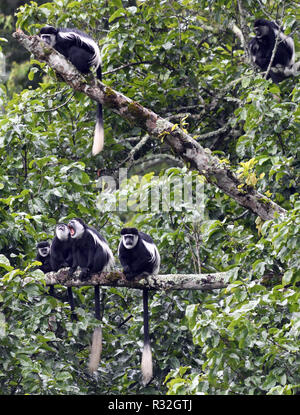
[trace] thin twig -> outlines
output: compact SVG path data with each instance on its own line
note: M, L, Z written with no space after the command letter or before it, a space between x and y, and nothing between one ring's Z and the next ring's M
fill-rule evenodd
M152 64L155 62L153 61L143 61L139 62L134 62L123 65L119 67L102 73L103 76L106 75L114 73L132 66L138 66L144 64Z
M68 99L62 104L54 108L41 110L34 111L32 112L38 113L51 112L55 111L68 104L70 101L74 96L75 92L73 91Z
M285 2L283 2L282 16L281 16L279 28L278 32L276 36L275 42L271 57L267 70L264 77L266 80L268 76L271 69L276 52L280 41L280 37L282 26L282 19L284 14L285 6Z

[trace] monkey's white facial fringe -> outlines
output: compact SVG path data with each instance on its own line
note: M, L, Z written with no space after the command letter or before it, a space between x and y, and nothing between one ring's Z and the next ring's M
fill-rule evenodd
M97 371L99 364L101 356L102 350L102 331L101 326L99 326L95 328L92 339L92 344L89 363L88 368L90 373Z
M76 220L72 220L71 222L70 220L71 228L69 225L70 234L72 238L77 238L77 239L81 238L85 231L85 229L83 225L78 221Z
M65 241L68 240L68 239L70 232L67 226L64 227L64 228L60 226L56 228L56 234L57 238L61 241Z
M38 251L41 257L45 257L48 256L49 252L50 252L50 248L48 247L46 248L38 248Z
M104 134L103 125L101 125L97 120L95 128L93 145L92 152L93 155L96 155L102 151L104 144Z
M50 46L53 47L55 44L55 39L56 39L55 35L51 34L42 34L41 37L42 40Z
M136 245L138 241L138 235L129 235L125 234L127 235L122 235L122 237L123 245L124 245L126 249L133 249ZM131 236L132 238L130 239L126 237Z
M146 386L151 380L153 376L152 356L151 347L149 343L144 345L144 347L142 357L141 367L143 379L142 380L143 385Z

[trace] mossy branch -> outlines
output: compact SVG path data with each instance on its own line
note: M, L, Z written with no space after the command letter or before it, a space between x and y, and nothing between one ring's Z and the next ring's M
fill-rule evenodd
M264 195L260 193L253 187L249 186L241 188L242 184L235 174L231 171L230 167L221 162L218 158L212 155L210 149L204 149L201 145L182 129L143 106L95 79L90 83L77 71L75 67L60 54L48 46L37 36L28 36L19 30L12 35L39 60L45 62L57 72L64 80L70 86L75 90L84 93L92 99L106 106L133 125L137 125L143 129L152 137L157 138L161 143L161 138L164 137L164 142L168 144L176 155L184 160L190 168L196 170L206 178L208 182L219 188L239 204L253 212L264 220L274 219L274 214L286 214L285 210Z
M97 285L103 286L124 287L138 289L142 289L147 288L155 290L206 290L204 291L219 289L223 288L227 286L226 279L228 279L229 273L227 272L222 272L210 274L171 274L151 276L140 280L138 278L133 281L127 281L123 273L119 271L105 272L93 274L87 279L82 282L79 278L79 271L76 271L71 279L68 275L68 268L60 269L57 273L51 272L45 274L46 285L60 285L68 287L94 286Z

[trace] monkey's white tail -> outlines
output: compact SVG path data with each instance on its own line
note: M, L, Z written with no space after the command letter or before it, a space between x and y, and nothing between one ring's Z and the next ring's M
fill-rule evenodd
M93 155L96 155L102 151L104 144L104 129L103 124L102 105L98 104L97 108L96 127L95 125L94 138L92 152Z
M92 344L89 363L88 368L90 372L91 373L95 372L98 368L102 351L102 331L101 326L99 326L95 328L92 339Z
M145 387L151 380L153 376L152 354L150 343L145 343L144 346L142 356L141 368L142 372L143 379L142 382Z

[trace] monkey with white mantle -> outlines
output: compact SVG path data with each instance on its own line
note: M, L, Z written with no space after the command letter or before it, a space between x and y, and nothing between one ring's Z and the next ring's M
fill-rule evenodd
M57 28L47 25L40 30L40 36L45 43L52 47L64 56L83 74L88 74L91 67L95 67L97 76L100 81L102 80L101 57L99 48L96 42L87 34L75 28ZM104 140L103 115L102 104L98 103L97 105L96 122L92 152L93 155L96 155L103 150Z
M93 273L99 273L103 271L109 271L114 264L114 257L106 241L96 229L85 224L83 220L79 218L74 218L67 224L70 232L72 249L72 265L69 271L70 278L78 267L79 267L81 271L79 277L81 280L85 280ZM93 334L89 365L89 371L92 373L96 371L98 367L102 350L102 331L100 323L95 329ZM99 285L95 285L95 317L100 321L100 302Z
M156 246L151 237L147 234L139 231L135 228L123 228L121 231L121 240L119 244L118 251L119 258L124 271L126 279L130 281L137 278L139 279L144 278L150 275L154 275L159 272L160 264L160 255ZM153 371L151 347L150 343L149 328L148 292L149 291L146 287L143 291L144 328L144 343L141 366L143 378L143 385L146 386L151 380L153 376Z

